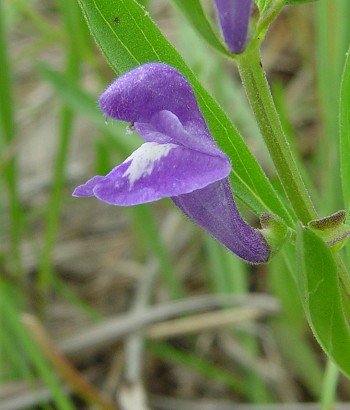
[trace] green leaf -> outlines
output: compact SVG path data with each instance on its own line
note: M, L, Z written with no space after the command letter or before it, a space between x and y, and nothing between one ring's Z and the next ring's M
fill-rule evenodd
M241 137L226 115L216 102L200 84L181 57L173 47L165 38L150 18L147 12L133 0L120 0L116 2L110 2L110 0L78 0L81 6L91 31L106 58L114 70L120 74L130 70L139 65L152 61L158 61L166 63L176 68L185 75L190 82L195 92L201 109L206 119L209 128L221 149L231 158L233 165L231 177L235 194L257 214L269 211L277 214L292 224L292 218Z
M341 181L339 177L340 159L338 155L339 141L339 106L341 77L343 70L347 51L349 47L350 31L349 19L350 11L350 0L324 0L318 2L315 8L316 48L316 62L318 90L323 126L320 135L322 142L316 149L314 154L315 162L323 165L318 171L319 190L324 198L328 198L319 203L320 214L326 215L340 208L343 199L342 194Z
M277 297L281 306L281 312L272 322L272 330L285 361L291 365L291 369L302 382L313 397L317 400L322 387L323 374L323 370L318 357L318 353L313 347L305 331L306 321L303 307L299 297L299 291L292 272L296 269L295 263L296 259L295 250L295 246L289 243L284 246L283 251L274 257L271 261L269 267L270 274L269 278L272 290Z
M317 0L285 0L285 3L288 4L298 4L307 3L315 1L319 1Z
M342 79L340 97L340 161L341 173L343 196L346 209L350 209L350 160L349 156L350 150L350 60L349 56L350 48L346 60Z
M330 249L322 240L307 228L299 227L297 233L297 252L298 268L294 272L304 308L309 324L317 340L325 352L338 366L343 373L350 378L350 335L349 326L344 315L341 295L339 287L337 266Z
M183 0L172 0L172 1L188 20L192 26L202 37L209 44L218 51L223 54L228 56L232 56L231 55L221 41L213 29L207 17L199 0L193 0L184 2Z

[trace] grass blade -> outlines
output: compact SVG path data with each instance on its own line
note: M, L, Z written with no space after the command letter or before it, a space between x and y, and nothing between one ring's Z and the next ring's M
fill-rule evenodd
M317 236L311 231L300 226L297 232L297 259L299 263L298 269L294 272L299 288L300 295L302 300L307 318L314 335L325 352L337 365L343 373L350 377L350 332L349 327L344 315L344 309L338 281L338 272L337 265L333 258L332 252L322 239Z
M40 257L39 263L38 286L43 297L53 284L52 275L53 277L52 255L59 225L59 219L62 200L66 165L71 137L74 116L70 109L64 106L61 108L60 122L59 139L55 163L51 194L47 210L46 223L46 227L44 235L43 248ZM64 18L66 31L72 34L67 56L66 71L68 76L73 79L78 80L79 76L80 66L79 50L74 40L77 29L77 23L79 20L79 11L77 7L67 3L61 3L62 13Z
M16 300L17 289L14 289L11 285L0 279L0 293L1 311L6 319L9 331L13 336L13 340L17 341L12 345L17 347L16 354L28 361L36 373L51 391L53 398L55 404L59 410L74 410L75 407L70 400L56 376L42 355L40 350L27 333L20 320L20 314L17 303L15 305L12 301Z
M251 394L250 390L250 386L240 379L240 377L233 375L233 373L206 361L192 354L180 350L164 343L148 342L147 345L148 350L157 356L163 359L180 364L182 364L208 378L211 378L224 384L244 396L249 398Z
M7 48L5 28L5 14L3 4L0 0L0 57L1 65L0 88L0 129L1 133L0 146L1 153L5 156L5 150L8 152L14 148L15 140L15 128L14 105L12 90L12 81L11 74L12 70ZM22 212L18 190L18 181L17 162L10 152L10 158L4 158L1 162L0 170L3 175L8 193L9 219L10 225L11 267L12 273L19 278L22 274L22 266L20 250L20 246L22 230Z

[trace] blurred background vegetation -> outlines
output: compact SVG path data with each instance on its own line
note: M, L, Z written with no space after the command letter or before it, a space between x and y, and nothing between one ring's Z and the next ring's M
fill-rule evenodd
M227 251L192 224L168 201L128 208L110 207L94 199L82 200L70 197L74 187L96 173L105 174L139 145L140 138L126 134L125 125L110 121L106 123L97 105L97 98L114 76L92 40L77 3L67 0L1 0L0 5L0 115L0 409L123 409L127 410L158 409L263 409L262 403L297 403L319 401L324 391L325 359L307 327L295 287L284 259L279 254L266 266L249 266ZM285 130L299 160L304 162L322 213L339 210L340 197L336 147L339 81L350 37L350 3L346 0L321 0L303 6L286 8L272 27L263 46L263 60ZM278 182L233 66L209 48L167 0L142 1L167 38L176 46L189 65L230 116L277 187ZM350 401L350 383L340 376L337 391L337 401ZM215 20L211 3L206 1L207 10ZM246 217L257 226L257 218L247 213Z

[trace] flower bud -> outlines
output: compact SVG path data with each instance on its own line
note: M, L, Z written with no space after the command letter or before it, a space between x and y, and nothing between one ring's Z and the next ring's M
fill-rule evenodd
M249 28L249 24L252 6L252 0L215 0L219 23L220 23L222 33L226 44L231 52L235 54L239 54L243 52L247 44Z

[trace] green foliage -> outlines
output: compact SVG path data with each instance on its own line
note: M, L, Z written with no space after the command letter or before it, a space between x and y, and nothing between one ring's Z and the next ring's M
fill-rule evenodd
M341 77L350 40L350 27L348 23L348 17L350 13L350 2L346 0L323 0L318 2L316 10L317 22L316 27L318 35L318 39L316 47L318 71L317 69L319 92L322 113L321 120L322 127L321 131L323 143L318 148L318 173L322 182L321 190L322 200L320 206L323 213L328 214L343 207L340 178L339 177L339 102Z
M339 286L337 265L329 248L318 236L311 231L305 228L299 227L297 233L297 251L298 269L294 270L295 279L298 284L300 295L309 324L316 338L326 353L349 378L350 376L350 334L349 325L344 315L344 308L341 294Z
M99 0L57 1L55 12L62 26L54 25L41 10L36 9L36 2L14 0L6 5L0 1L0 58L2 65L0 84L0 182L1 240L9 242L9 249L0 249L0 380L6 383L26 380L35 388L37 379L44 381L52 398L52 405L59 410L74 409L73 403L56 373L27 333L21 321L21 313L28 310L27 300L34 305L37 301L30 295L24 296L27 283L33 281L35 296L39 288L49 295L51 290L92 320L105 320L104 316L74 293L55 270L54 253L60 225L62 205L69 195L65 190L68 158L77 117L83 117L96 131L96 139L93 143L96 168L103 174L138 146L140 139L125 137L125 126L116 122L106 125L96 102L98 96L87 93L80 80L87 71L102 90L111 79L93 48L85 22L80 14L79 3L94 37L110 65L118 75L148 61L160 61L174 66L188 78L192 85L211 132L222 149L230 156L233 166L231 180L234 192L244 213L246 204L257 216L269 211L277 215L278 248L283 237L288 242L268 266L253 268L244 264L211 238L198 246L198 259L187 258L193 270L198 273L211 293L244 294L270 287L281 305L281 311L272 321L257 325L254 334L239 332L233 326L225 330L254 364L246 367L212 362L196 350L201 338L182 338L187 350L164 343L150 343L147 348L153 355L176 366L184 366L206 379L224 385L248 401L259 403L276 400L277 395L265 377L257 372L265 343L266 330L272 334L278 358L307 393L308 398L320 399L324 390L323 404L329 408L336 389L337 371L330 363L323 383L323 361L319 360L319 352L306 331L307 321L324 352L346 376L350 377L349 297L350 291L346 269L332 245L335 233L313 228L295 227L296 218L279 181L270 182L240 134L252 137L253 147L273 180L274 176L270 160L266 158L254 116L243 102L236 79L214 52L229 57L219 35L219 28L206 13L200 0L171 0L185 17L179 25L186 43L194 28L203 41L191 41L186 63L153 22L146 8L153 3L146 0ZM307 167L290 128L287 132L298 169L309 187L322 187L323 202L317 199L321 193L312 188L310 192L321 214L345 206L348 224L350 219L350 61L344 50L349 48L350 32L348 22L350 4L349 0L323 0L315 3L317 36L319 93L322 109L317 115L325 128L316 162L313 152L308 152ZM42 210L34 209L21 199L17 152L17 112L22 115L13 96L22 94L14 89L14 80L24 75L16 66L26 59L37 60L40 51L64 45L66 61L62 72L43 64L37 66L39 76L49 84L59 100L57 144L50 183L51 196L45 205L44 234L40 244L29 244L39 256L34 275L23 276L22 242L27 236L34 213L44 215ZM126 209L134 234L135 248L141 249L140 264L150 257L158 263L168 297L181 298L197 286L197 277L185 284L172 255L157 229L157 219L149 205ZM33 48L15 56L15 64L10 57L6 24L15 23L20 16L32 24L39 39ZM255 0L260 10L262 34L285 4L302 5L310 0ZM291 127L287 92L287 88L277 96L277 107L284 130ZM203 86L205 82L210 83L211 91L234 119L240 132ZM336 239L348 232L343 224L336 233ZM305 58L306 72L313 70ZM334 153L339 148L340 165ZM306 172L316 170L314 179ZM45 315L45 304L39 312ZM276 238L268 232L270 241Z
M339 119L340 123L340 159L343 196L345 208L350 212L350 159L349 155L350 151L350 64L349 51L347 54L341 85L340 102L340 115Z
M2 74L0 77L0 148L3 152L14 144L16 128L13 99L13 78L11 74L12 68L7 45L7 37L6 32L4 6L0 1L0 59L2 63ZM10 231L11 255L10 262L15 275L19 277L22 275L22 263L20 251L20 239L22 234L23 224L22 212L18 190L18 164L16 158L8 158L1 162L0 169L0 175L3 174L4 178L3 182L8 193L9 209Z
M256 3L258 7L261 14L262 14L268 10L268 9L271 5L272 4L272 0L255 0Z
M74 406L71 400L67 395L57 376L42 354L39 348L33 341L21 323L20 308L22 302L19 298L18 290L5 280L0 277L0 331L2 336L5 335L5 346L8 354L6 359L9 363L4 362L9 366L1 369L1 373L14 364L13 369L18 369L18 373L12 374L12 379L16 379L20 375L27 381L33 385L33 389L35 392L35 379L39 376L45 382L53 397L53 402L57 405L58 409L65 410L74 410ZM27 363L24 358L29 358L31 362ZM1 343L4 338L1 337Z
M305 331L306 325L303 307L299 297L297 285L294 280L293 275L294 266L292 261L295 261L295 249L290 245L284 247L283 251L275 256L270 263L270 274L269 281L273 292L278 298L281 308L281 313L274 319L272 324L273 334L280 349L285 361L291 365L292 370L308 389L311 395L316 399L320 397L323 374L323 369L318 360L317 353L310 345L308 339L308 335Z

